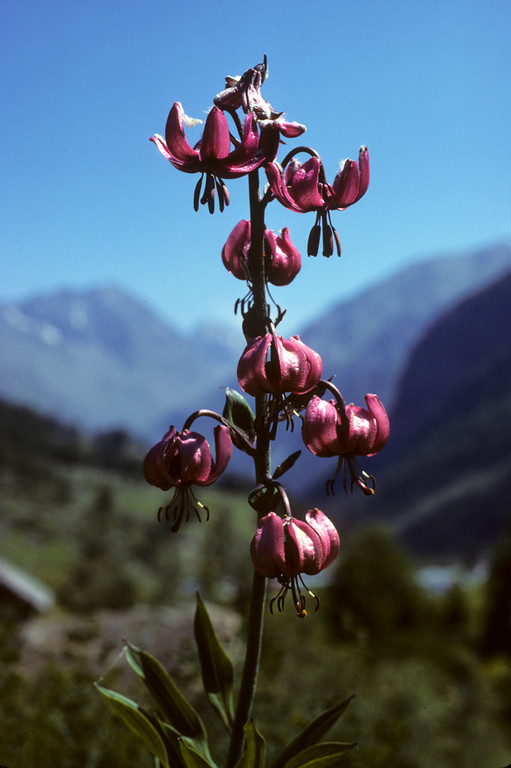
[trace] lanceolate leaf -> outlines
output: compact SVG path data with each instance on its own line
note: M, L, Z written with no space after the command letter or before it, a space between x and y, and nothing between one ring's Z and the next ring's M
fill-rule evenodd
M339 764L339 758L358 745L354 743L326 742L307 747L292 758L285 764L285 768L336 768Z
M197 603L194 624L194 630L201 666L204 688L211 704L218 713L227 729L232 725L234 718L233 692L234 672L232 664L220 643L214 629L205 606L197 592Z
M290 759L308 747L317 743L334 724L343 713L354 698L353 695L323 712L310 722L284 749L274 762L271 768L284 768Z
M187 768L214 768L215 764L209 761L187 743L184 739L180 739L180 748L183 761Z
M246 743L245 752L234 768L264 768L266 751L266 744L264 739L251 720L244 727L246 738Z
M96 688L107 700L112 709L123 719L130 729L140 737L152 753L160 762L164 768L169 768L167 753L164 742L158 731L152 723L150 715L147 713L132 700L116 692L96 684Z
M192 738L196 743L201 752L209 755L206 733L202 722L195 710L179 690L158 660L150 654L137 648L137 647L126 642L125 651L127 661L135 672L143 681L169 723L182 735Z
M273 478L277 479L290 469L291 469L301 455L301 449L292 454L287 457L280 465L276 467L273 473Z

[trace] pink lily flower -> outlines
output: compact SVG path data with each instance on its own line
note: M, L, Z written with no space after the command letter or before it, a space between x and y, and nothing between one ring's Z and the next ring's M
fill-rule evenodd
M341 252L340 240L331 222L330 210L343 210L357 202L367 191L370 177L368 147L360 147L358 162L348 159L344 161L331 186L326 183L324 170L321 160L314 156L302 164L293 159L284 171L278 163L270 162L265 168L272 193L281 204L293 211L302 213L316 211L316 221L309 236L308 247L308 255L317 255L322 229L323 233L323 256L332 256L334 237L338 256Z
M301 254L291 241L288 228L285 226L278 237L272 230L266 229L264 234L265 242L265 272L267 281L275 285L281 286L289 284L299 272L301 267ZM248 262L251 240L251 224L249 220L241 220L232 231L227 240L222 251L222 258L225 268L238 279L249 280Z
M259 336L251 340L246 347L239 361L237 371L239 384L244 391L253 396L264 393L281 394L288 392L295 394L302 394L311 390L317 385L322 373L322 362L319 354L304 344L296 334L288 340L269 333L263 337Z
M339 536L335 527L321 510L315 509L307 511L305 522L289 516L281 518L272 511L259 521L256 533L251 543L251 555L255 568L267 578L277 578L283 587L271 604L276 600L279 610L283 608L285 596L291 590L298 617L306 616L305 599L300 589L299 580L306 589L300 574L314 575L328 567L336 559L340 546Z
M175 102L168 116L165 132L165 138L155 134L150 140L154 142L163 156L176 168L187 173L202 173L201 178L196 187L194 197L194 209L198 210L199 203L208 205L210 212L214 211L215 194L218 194L219 205L221 212L229 202L229 194L222 179L234 179L247 174L276 157L279 143L279 135L277 130L265 131L259 136L254 114L248 114L244 123L241 142L231 151L231 140L226 116L217 106L213 107L207 117L202 137L192 148L187 141L183 125L185 117L183 109L179 102ZM201 198L202 181L205 174L206 179L203 194Z
M159 510L159 517L163 509L168 520L168 511L173 509L175 522L170 530L177 531L180 525L186 509L188 519L192 510L200 517L197 507L205 509L209 518L209 510L197 500L191 489L190 485L206 486L214 482L226 469L232 454L232 442L229 429L220 425L215 427L214 434L216 453L216 462L213 460L209 444L205 437L198 433L188 430L178 432L172 425L159 443L151 448L144 459L143 466L144 478L148 483L165 491L175 487L175 491L169 504Z
M302 437L305 444L312 453L320 457L339 456L339 463L332 479L327 482L327 489L333 490L333 483L343 464L347 466L351 481L351 491L356 483L366 495L374 494L374 478L366 473L360 471L355 456L373 456L381 450L388 440L390 428L388 416L383 405L377 395L368 393L365 397L367 409L351 404L345 407L344 414L340 405L333 400L325 401L314 395L307 405L302 428ZM346 477L343 484L347 491Z

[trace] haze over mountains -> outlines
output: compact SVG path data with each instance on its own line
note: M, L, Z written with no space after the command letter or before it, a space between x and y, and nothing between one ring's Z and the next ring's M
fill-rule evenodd
M150 442L171 423L180 424L188 414L200 407L221 408L223 386L237 387L235 368L244 343L242 336L210 325L186 336L156 316L150 308L114 286L83 290L59 290L52 294L33 296L17 303L0 303L0 396L35 407L88 430L124 427ZM465 254L441 257L413 265L363 293L326 310L321 309L316 322L299 333L305 342L322 354L325 377L334 375L347 400L359 401L367 391L376 391L389 406L395 395L397 382L412 348L439 315L511 268L511 244L503 244ZM297 328L287 316L278 331L291 336Z

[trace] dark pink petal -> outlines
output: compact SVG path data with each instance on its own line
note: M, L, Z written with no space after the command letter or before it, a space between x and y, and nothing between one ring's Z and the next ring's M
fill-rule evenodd
M273 512L271 512L259 520L256 532L250 547L252 560L255 568L263 575L268 578L276 578L283 574L286 566L285 561L284 538L284 520Z
M369 456L373 455L381 450L388 440L390 429L389 419L385 409L378 396L374 394L367 394L365 398L369 411L376 423L376 434L373 439L371 447L371 453L367 454Z
M168 490L172 487L172 483L165 480L162 477L157 464L159 454L161 450L161 443L158 443L150 449L144 459L143 466L143 472L146 482L165 491Z
M322 361L320 355L302 342L298 335L294 335L288 340L282 340L285 350L294 354L296 362L290 361L287 373L289 387L284 390L298 394L304 393L310 390L317 385L322 373Z
M360 181L358 199L359 199L364 195L368 188L370 177L369 158L368 147L362 146L359 151L359 161Z
M296 122L285 122L282 118L278 118L276 122L282 135L288 138L295 138L303 134L306 130L305 126Z
M246 347L238 363L237 372L238 381L242 389L250 395L255 396L266 391L267 381L265 369L265 362L266 354L272 340L271 334L268 334L263 337L257 337L251 340Z
M318 188L320 164L320 160L316 157L311 157L308 161L296 169L293 176L291 186L291 195L297 206L303 211L308 211L320 209L324 208L325 202Z
M310 575L316 574L321 570L323 561L323 547L319 536L306 522L291 518L284 522L285 542L285 552L286 558L284 575L291 578L303 573Z
M267 270L267 276L269 281L273 284L279 286L287 285L291 282L301 269L301 257L300 253L291 240L288 227L284 227L279 238L272 230L265 230L265 239L271 253L271 260Z
M215 160L228 158L230 150L230 141L229 130L227 120L223 112L218 107L213 106L207 117L199 149L200 159L203 162L213 158Z
M234 228L230 234L222 250L222 261L227 270L238 279L247 280L249 275L247 266L248 262L248 254L250 249L251 227L251 222L248 220L241 220Z
M322 511L316 508L307 512L305 516L306 521L318 535L321 541L323 548L323 562L320 570L327 568L337 557L340 547L340 542L339 535L334 525Z
M265 169L272 193L279 202L284 206L296 212L304 213L305 212L294 200L289 193L288 189L284 181L281 168L276 163L270 162Z
M171 452L164 457L167 465L167 471L170 477L174 476L180 485L195 484L203 484L209 477L212 466L212 458L208 442L203 435L189 430L184 430L175 438L175 445L177 449L178 456L177 458L174 445ZM175 460L179 457L179 463Z
M226 165L233 169L237 166L242 166L253 160L259 145L259 136L254 116L250 114L245 118L242 137L241 141L236 148L232 150L226 159Z
M165 139L167 148L171 156L176 162L186 164L197 159L199 154L196 150L191 147L186 139L183 124L183 118L184 112L182 106L179 102L175 102L170 111L167 121L165 131Z
M334 194L332 198L329 202L330 209L343 209L353 204L358 199L360 180L358 165L355 161L347 159L344 163L341 169L335 177L333 185Z
M333 400L325 401L314 395L308 403L302 429L302 437L305 444L312 453L320 457L330 457L341 454L341 447L338 441L338 432L341 422L339 413Z
M341 442L342 454L363 455L368 455L371 451L371 447L377 434L377 426L375 421L367 410L361 407L351 404L345 407L349 425L349 432L343 445Z
M229 429L222 425L217 425L214 430L216 460L206 480L196 481L197 485L208 485L214 482L223 473L227 466L232 455L232 441Z

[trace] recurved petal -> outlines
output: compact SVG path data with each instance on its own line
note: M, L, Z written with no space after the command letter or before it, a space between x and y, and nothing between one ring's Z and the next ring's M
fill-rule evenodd
M256 337L248 343L238 363L237 372L238 381L242 389L250 395L255 396L263 392L267 391L267 381L265 367L265 361L266 353L272 340L271 334L268 334L264 337Z
M291 240L288 227L284 227L279 237L271 230L265 230L265 239L271 253L271 260L267 272L268 278L271 283L278 286L288 285L296 276L301 268L301 257L300 253Z
M248 254L250 248L251 224L250 220L241 220L234 228L230 234L222 250L222 261L227 270L237 278L245 281L248 277L248 270L247 268Z
M337 557L340 547L340 542L339 535L334 525L324 513L316 508L307 512L305 516L307 522L319 536L323 547L323 561L320 571L329 566Z
M189 430L185 430L175 439L178 446L180 463L179 472L179 476L182 484L196 484L203 485L209 478L212 468L212 459L209 445L205 437L198 433Z
M306 126L298 123L299 122L287 122L280 118L276 121L282 135L288 138L295 138L303 134L306 130Z
M143 466L143 472L146 482L165 491L170 489L173 485L161 476L157 463L158 456L161 450L161 443L158 443L149 450L144 459Z
M203 162L208 159L219 160L227 158L230 151L230 141L229 130L227 120L222 110L215 106L213 106L207 117L202 138L200 142L199 152L201 161Z
M334 194L328 205L332 209L343 209L353 204L358 199L360 182L360 177L358 165L354 160L346 159L334 180L333 185Z
M323 197L320 193L318 186L320 166L320 160L316 157L312 157L307 161L298 167L293 175L291 183L291 195L296 203L302 211L309 211L323 208L325 204Z
M338 441L338 428L340 424L340 417L333 400L325 401L315 394L308 403L302 429L302 438L307 448L314 454L320 457L331 457L340 454L340 445Z
M369 184L370 178L369 158L368 147L362 146L359 151L359 166L360 180L358 198L359 200L364 195L367 190Z
M374 394L368 394L364 397L369 410L376 423L376 432L371 447L371 453L366 455L372 455L380 451L384 446L388 440L390 429L390 424L388 416L384 407L378 396Z
M214 433L216 460L212 467L207 479L203 481L197 481L197 485L208 485L214 482L224 471L228 464L232 454L232 441L229 429L223 425L219 425L214 428Z
M289 360L290 364L288 371L292 385L288 390L297 394L305 393L317 385L322 373L322 361L320 355L311 348L303 343L298 335L294 335L288 340L283 340L283 344L286 351L291 352L294 356L294 361Z
M349 432L346 440L345 449L342 453L365 456L374 454L373 445L377 435L377 423L369 411L364 408L351 404L346 407L346 415L348 419L349 427Z
M183 122L184 112L182 106L179 102L175 102L169 113L165 130L165 139L167 149L170 155L169 160L185 164L197 160L199 152L189 145L185 135ZM156 141L159 151L163 150Z
M306 522L291 518L284 523L285 533L285 550L286 558L284 575L291 578L301 573L312 575L318 573L322 568L323 558L323 546L317 533Z
M282 174L282 170L279 165L273 162L270 162L265 169L272 193L279 201L282 205L296 212L304 213L304 211L295 201L290 195Z
M256 153L259 145L259 136L254 116L250 113L245 119L243 128L243 132L241 142L231 151L226 160L226 162L231 169L235 169L238 166L242 166L254 159Z
M284 532L283 519L278 516L274 512L270 512L259 521L256 532L250 547L252 560L255 568L263 575L268 578L275 578L283 574L285 570Z

